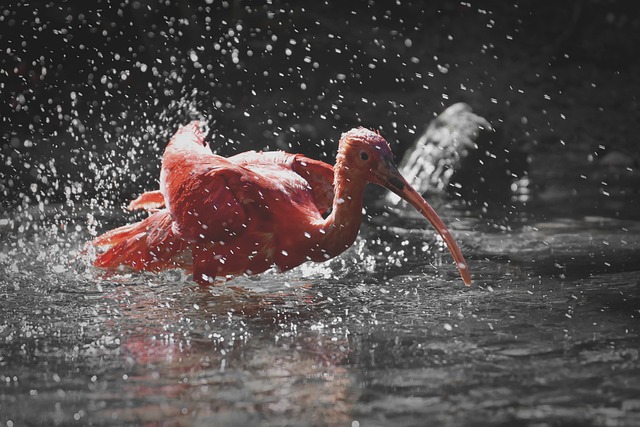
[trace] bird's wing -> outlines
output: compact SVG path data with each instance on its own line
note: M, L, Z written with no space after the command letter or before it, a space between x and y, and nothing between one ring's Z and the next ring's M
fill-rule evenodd
M174 229L182 238L194 242L202 241L217 242L242 235L253 221L265 221L266 225L280 217L293 218L299 215L306 218L317 217L329 210L333 201L333 168L325 163L299 155L276 152L259 153L247 152L226 159L219 156L212 155L192 160L184 171L180 171L180 180L168 179L165 189L169 208L174 222Z
M169 185L167 189L170 210L174 221L174 227L183 238L192 241L221 241L241 232L247 219L242 199L236 194L239 190L237 182L244 172L241 168L226 161L220 161L218 165L211 162L202 165L200 170L185 176L176 184Z
M289 165L278 162L256 161L242 165L235 164L225 159L220 159L216 166L209 165L195 173L189 175L176 187L172 189L169 204L176 230L183 238L195 242L204 241L225 242L232 238L241 236L251 225L252 221L261 221L265 223L260 227L267 231L270 227L277 228L279 220L291 221L297 218L312 218L321 219L321 212L315 199L314 188L308 180L304 178ZM324 193L319 193L323 208L327 205Z
M334 190L333 186L334 176L334 171L332 166L319 160L312 159L300 154L291 154L280 151L270 152L261 152L249 151L230 157L229 160L238 165L246 167L274 164L277 164L294 172L305 180L311 188L315 205L320 213L325 213L331 208L334 197Z

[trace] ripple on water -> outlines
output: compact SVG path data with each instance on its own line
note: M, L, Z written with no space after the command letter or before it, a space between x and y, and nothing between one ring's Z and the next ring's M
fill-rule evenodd
M459 424L508 423L633 425L640 417L639 327L640 288L637 270L626 260L637 255L638 228L634 223L597 220L532 222L508 229L489 227L479 219L463 218L454 234L460 235L475 280L474 287L463 287L453 264L431 231L413 232L399 221L393 228L365 224L361 240L343 256L324 264L307 264L283 274L271 271L257 277L238 277L217 288L201 289L182 272L105 274L90 267L82 246L92 232L85 226L86 216L77 214L61 229L58 211L46 215L38 227L20 227L18 216L4 226L0 246L0 344L0 404L9 410L0 415L2 422L58 424L188 422L236 425L322 420L328 425L349 424L355 418L362 424Z

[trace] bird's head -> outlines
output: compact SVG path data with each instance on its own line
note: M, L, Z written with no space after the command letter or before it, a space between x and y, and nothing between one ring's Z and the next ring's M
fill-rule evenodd
M405 200L421 213L434 227L444 240L448 247L456 263L465 284L470 285L471 281L470 273L466 262L459 248L447 228L434 210L414 188L405 180L396 167L391 149L387 142L379 133L360 127L351 130L343 134L340 140L337 167L340 163L350 180L360 179L386 188Z
M388 143L380 134L365 128L359 127L351 130L343 134L340 141L339 148L338 160L344 163L348 170L348 174L354 178L358 177L370 182L380 184L376 181L377 171L383 172L386 168L387 164L393 164L393 154Z
M392 151L387 141L379 133L360 127L351 130L343 134L340 141L338 159L345 167L347 176L352 180L358 179L385 187L399 195L408 188L413 190L399 172L395 164Z

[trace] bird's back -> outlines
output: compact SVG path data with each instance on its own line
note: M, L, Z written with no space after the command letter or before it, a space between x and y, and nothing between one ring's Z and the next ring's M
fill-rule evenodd
M190 241L209 240L226 240L229 236L242 234L250 221L272 222L294 220L296 216L310 220L321 218L322 214L330 208L333 198L333 169L330 165L296 154L291 154L279 151L269 152L249 151L227 158L213 154L195 122L183 128L171 139L163 155L161 176L161 190L175 223L175 230Z

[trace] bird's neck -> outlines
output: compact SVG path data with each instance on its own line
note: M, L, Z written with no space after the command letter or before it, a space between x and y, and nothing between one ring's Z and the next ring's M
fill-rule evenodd
M344 251L353 244L358 234L361 223L364 191L367 182L355 174L351 174L348 166L345 162L345 157L339 152L334 169L334 196L332 211L326 219L323 227L325 234L322 246L326 253L332 257L336 256Z

